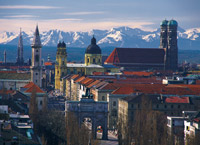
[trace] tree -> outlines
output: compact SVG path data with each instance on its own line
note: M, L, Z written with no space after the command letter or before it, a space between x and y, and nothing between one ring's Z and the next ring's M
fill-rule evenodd
M82 123L83 124L79 125L77 117L72 112L68 112L67 114L66 112L66 131L67 141L67 145L88 145L90 139L92 145L97 145L99 142L98 141L93 139L91 133L87 127ZM91 140L90 138L91 135Z
M170 137L167 133L166 118L166 116L162 113L158 111L152 110L152 106L151 99L149 96L143 95L141 95L141 99L140 106L135 112L135 113L133 121L129 120L128 122L123 122L123 119L120 117L118 121L119 140L119 144L129 145L134 143L136 145L161 145L159 144L166 145L171 145L172 143Z
M33 122L35 128L37 128L38 118L38 106L36 96L36 92L35 88L34 88L31 95L29 109L29 113L30 117Z

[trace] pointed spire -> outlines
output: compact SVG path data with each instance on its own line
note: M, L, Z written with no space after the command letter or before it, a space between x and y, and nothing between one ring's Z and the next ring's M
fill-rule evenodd
M36 25L36 29L34 35L33 42L32 43L32 47L39 48L43 47L41 45L41 43L39 33L38 25Z
M6 50L4 50L4 63L6 63Z
M23 44L22 35L22 31L20 27L20 31L18 45L18 50L17 63L19 64L23 64L24 60L23 59Z
M91 44L96 45L96 40L93 34L93 38L91 40Z

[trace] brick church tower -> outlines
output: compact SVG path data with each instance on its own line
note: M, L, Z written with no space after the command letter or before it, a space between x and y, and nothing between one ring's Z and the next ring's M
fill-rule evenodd
M166 54L165 55L165 70L171 70L176 71L178 68L178 54L177 37L177 31L178 23L174 20L169 20L171 21L163 20L160 25L161 29L160 36L160 48L166 49L165 50Z

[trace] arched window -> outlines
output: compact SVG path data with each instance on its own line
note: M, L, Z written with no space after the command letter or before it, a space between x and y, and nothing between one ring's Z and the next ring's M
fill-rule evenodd
M89 63L89 58L87 58L87 62Z
M95 63L95 58L93 58L93 63Z

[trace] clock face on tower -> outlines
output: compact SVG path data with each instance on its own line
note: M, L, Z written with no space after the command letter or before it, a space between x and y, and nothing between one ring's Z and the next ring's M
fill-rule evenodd
M39 60L39 55L35 55L35 61L38 62Z

